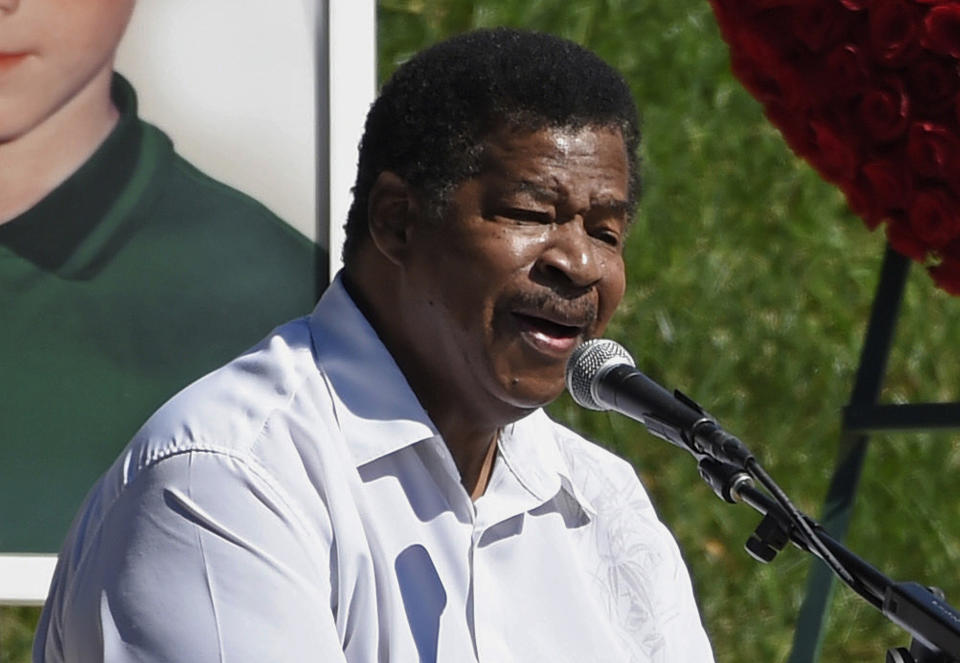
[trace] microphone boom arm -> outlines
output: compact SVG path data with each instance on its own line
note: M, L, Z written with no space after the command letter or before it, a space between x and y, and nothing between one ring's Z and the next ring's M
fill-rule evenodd
M892 622L909 633L914 641L909 651L902 648L888 652L888 661L896 663L955 663L960 661L960 613L946 602L942 593L914 582L895 582L828 534L817 522L802 513L818 539L841 564L851 579L838 575L846 584ZM773 498L756 487L746 471L736 466L702 455L697 463L700 475L721 499L733 503L737 502L749 505L765 517L744 547L758 561L768 563L789 540L798 548L823 559L803 531L794 525L791 518Z

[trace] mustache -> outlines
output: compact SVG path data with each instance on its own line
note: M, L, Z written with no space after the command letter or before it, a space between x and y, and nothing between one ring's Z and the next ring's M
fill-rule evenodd
M568 321L572 326L588 327L594 323L598 315L598 303L596 298L589 293L585 293L573 298L564 296L550 289L542 289L533 291L524 291L516 294L509 299L507 303L509 310L532 314L540 314L548 318Z

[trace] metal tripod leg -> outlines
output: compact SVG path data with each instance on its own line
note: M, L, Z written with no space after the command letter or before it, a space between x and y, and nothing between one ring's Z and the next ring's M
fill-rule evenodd
M849 407L875 405L878 401L910 263L908 259L897 253L888 246L875 296ZM852 508L870 437L864 433L845 432L841 441L841 448L824 507L821 523L830 534L839 541L844 540L852 514ZM825 565L818 560L813 563L808 578L806 593L799 615L789 663L814 663L818 660L822 643L825 620L834 584L834 577Z

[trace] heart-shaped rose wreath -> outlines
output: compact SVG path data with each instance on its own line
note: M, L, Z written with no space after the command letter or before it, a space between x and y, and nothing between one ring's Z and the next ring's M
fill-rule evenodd
M872 229L884 222L888 241L897 250L926 266L939 286L953 294L960 294L960 1L928 0L710 0L724 37L730 47L732 70L745 87L763 104L768 118L777 126L792 149L843 191L852 210Z

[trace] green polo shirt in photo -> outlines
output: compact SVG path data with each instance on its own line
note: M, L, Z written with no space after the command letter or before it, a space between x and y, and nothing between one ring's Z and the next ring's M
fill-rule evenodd
M0 552L56 552L85 493L154 410L181 388L250 347L277 325L310 312L326 280L327 264L323 251L255 200L205 175L177 155L167 135L137 117L135 93L129 83L116 74L112 92L122 117L100 148L77 172L30 210L0 227Z

